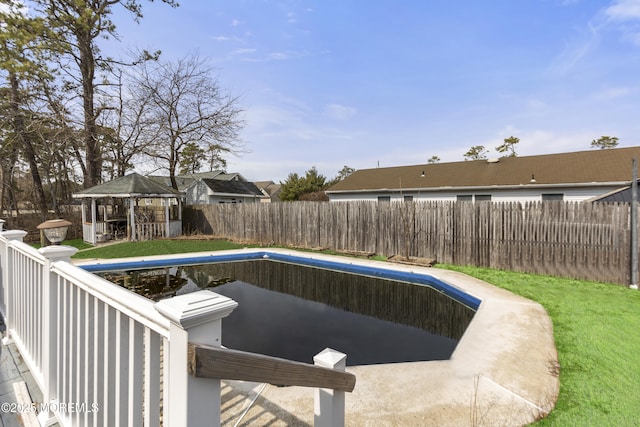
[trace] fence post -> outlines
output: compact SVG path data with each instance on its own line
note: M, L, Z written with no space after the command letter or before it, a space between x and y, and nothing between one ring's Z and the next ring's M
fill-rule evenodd
M318 388L315 393L314 414L314 427L343 427L345 419L345 392L331 389L324 389ZM329 348L325 349L313 357L315 365L337 370L341 371L345 371L346 365L346 354L337 351Z
M41 327L42 333L42 358L43 364L42 369L44 385L42 390L43 394L43 401L47 404L58 396L52 396L53 389L55 386L56 371L58 364L57 344L59 339L58 335L58 331L56 327L58 318L61 314L58 310L57 302L55 297L58 286L58 280L55 274L51 272L51 266L54 262L61 261L71 262L71 258L78 250L77 248L61 245L54 245L45 247L38 250L46 259L42 276L43 280L42 289L42 323Z
M164 389L165 396L164 400L168 413L166 425L195 427L204 426L219 426L221 421L220 412L220 380L193 377L188 374L188 342L221 347L222 318L227 316L237 307L237 303L231 299L207 290L203 290L163 300L155 304L156 310L171 321L169 340L168 362L164 361L165 382Z
M4 238L5 242L2 255L0 254L2 258L1 264L2 272L1 278L2 282L2 306L4 306L4 311L3 315L5 320L6 329L5 336L5 340L10 340L10 330L15 326L15 322L13 320L10 306L13 298L12 280L9 280L13 273L13 255L12 250L10 247L10 241L18 241L22 242L27 233L26 231L18 230L1 231L0 235Z

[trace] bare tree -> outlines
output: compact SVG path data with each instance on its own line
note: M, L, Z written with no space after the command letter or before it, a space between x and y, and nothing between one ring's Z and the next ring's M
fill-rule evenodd
M123 72L123 66L112 70L113 78L113 94L109 97L105 97L103 112L99 122L99 132L103 147L105 164L104 169L110 175L111 179L125 175L127 171L134 167L134 159L142 156L156 136L157 128L154 124L151 105L151 94L139 86L136 79L131 76L136 74L135 67L130 75Z
M146 154L161 161L168 171L172 186L177 189L176 174L185 148L193 144L201 148L204 152L214 154L231 153L236 154L240 152L242 145L238 139L239 132L244 124L241 115L243 111L238 106L238 99L223 92L214 76L214 71L205 60L200 59L196 53L174 62L146 62L142 64L142 72L137 86L149 96L155 139L152 145L146 150Z
M97 121L104 110L96 105L96 93L99 86L96 82L96 72L112 63L110 59L101 56L97 40L115 35L115 26L111 18L112 8L119 5L129 11L136 21L142 18L142 4L137 0L33 0L33 10L43 16L55 35L50 46L60 54L60 69L67 73L66 88L70 96L80 99L82 118L77 122L83 131L81 142L76 151L83 172L85 188L98 184L101 180L103 158L102 153L100 129ZM178 5L175 0L160 0L174 7Z

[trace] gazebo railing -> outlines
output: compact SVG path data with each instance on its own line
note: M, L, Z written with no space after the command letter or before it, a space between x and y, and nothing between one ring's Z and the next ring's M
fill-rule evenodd
M136 231L135 235L137 240L151 240L159 238L168 237L176 237L171 235L171 227L167 228L166 222L146 222L144 223L136 223Z

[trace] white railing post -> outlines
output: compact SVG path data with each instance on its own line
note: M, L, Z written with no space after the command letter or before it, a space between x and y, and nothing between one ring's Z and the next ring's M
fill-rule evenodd
M207 290L204 290L163 300L154 305L156 310L171 321L170 327L168 361L164 361L165 366L164 401L168 417L167 426L220 426L220 380L193 377L188 374L188 342L221 347L222 319L231 313L237 305L235 301Z
M62 315L57 306L58 302L55 297L57 293L58 279L55 273L51 272L51 264L57 261L63 261L70 262L72 257L78 250L77 248L61 245L54 245L39 249L39 251L46 259L42 276L43 280L42 287L42 324L40 327L42 331L42 356L43 366L41 367L44 381L43 390L43 401L49 403L58 396L52 396L52 392L55 387L56 370L58 365L57 343L60 338L56 327L58 317Z
M314 427L343 427L345 420L345 392L331 389L324 389L318 388L315 393L314 414ZM315 365L337 370L341 371L345 371L346 365L346 354L327 348L313 357Z
M2 255L2 276L0 280L2 280L2 305L4 309L4 313L2 313L4 317L6 326L6 332L5 339L10 340L10 331L15 325L10 305L12 301L14 291L12 287L13 285L12 275L13 267L13 255L10 241L18 241L22 242L27 233L26 231L18 230L2 231L0 234L6 241Z

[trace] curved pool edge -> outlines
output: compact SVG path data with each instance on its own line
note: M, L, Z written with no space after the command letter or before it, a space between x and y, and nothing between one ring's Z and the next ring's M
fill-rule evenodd
M355 391L346 395L346 425L427 425L447 426L470 425L473 418L481 425L527 425L553 409L559 388L557 369L558 365L551 320L544 309L538 304L461 273L440 269L282 249L251 248L247 249L188 254L181 257L200 261L200 257L245 255L254 256L293 256L300 260L319 262L345 263L356 268L371 268L401 276L409 274L429 276L478 301L476 314L450 360L350 367L346 369L356 375L357 381ZM300 387L263 387L249 383L225 382L223 389L223 418L225 417L224 394L230 398L239 394L244 397L243 405L247 406L246 418L257 424L283 425L301 423L313 424L314 390ZM74 262L81 267L128 261L175 262L176 255L166 256L151 256L100 261L84 260ZM228 411L225 422L235 423L236 411Z

